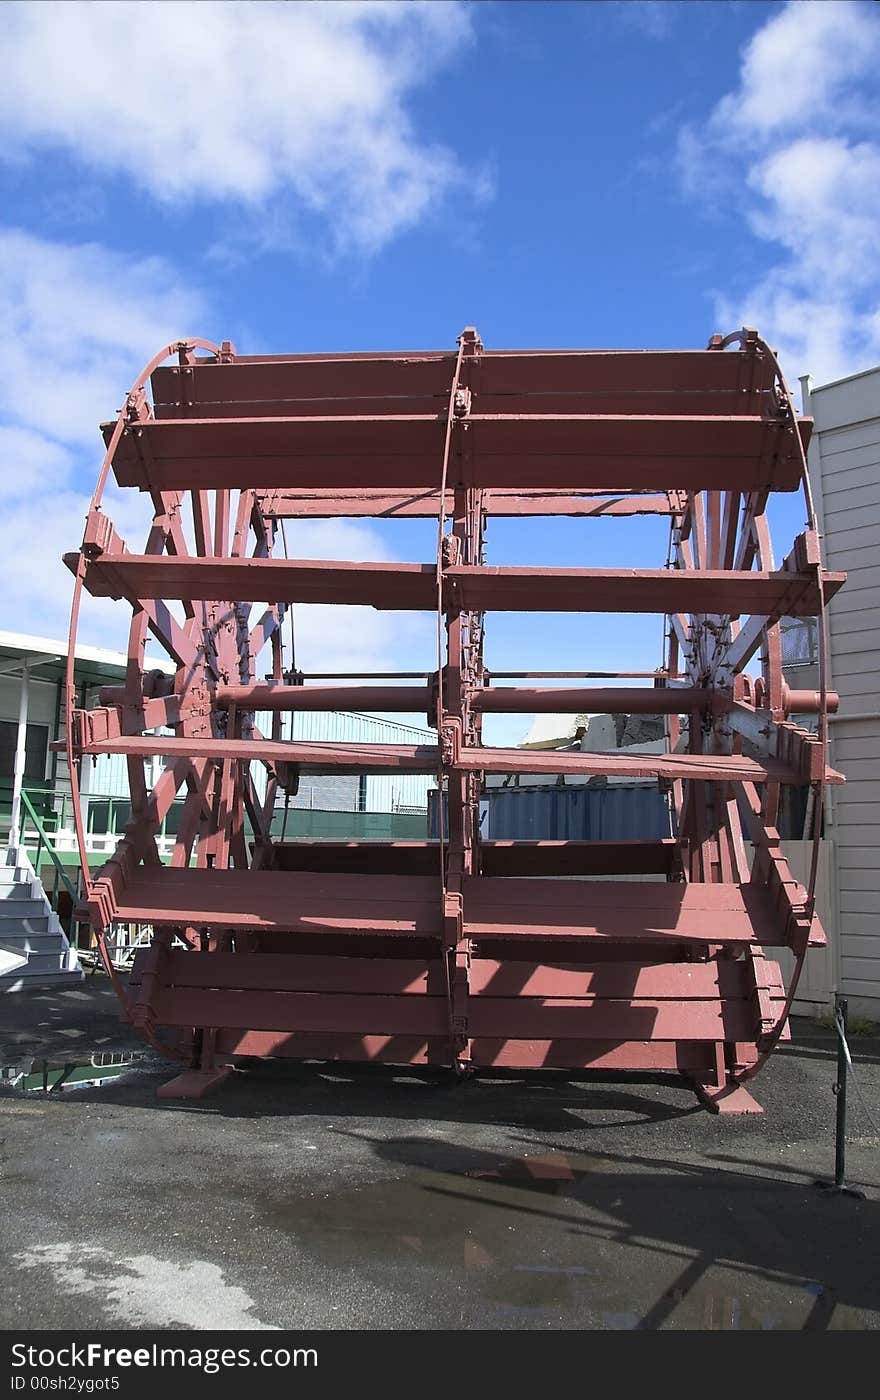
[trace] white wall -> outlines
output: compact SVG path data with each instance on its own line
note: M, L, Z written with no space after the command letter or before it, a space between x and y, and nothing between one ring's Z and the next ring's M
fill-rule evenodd
M49 741L55 737L54 729L57 703L57 686L55 682L40 681L36 670L30 677L28 702L28 723L47 726ZM19 716L21 677L17 675L0 675L0 719L17 725ZM45 774L51 773L51 758L47 746ZM12 782L12 772L2 775L5 780Z
M829 606L830 680L841 696L840 711L831 724L831 763L846 775L847 784L830 789L828 833L835 847L831 919L835 927L836 970L841 989L849 998L853 1009L880 1019L880 368L813 391L809 407L816 421L809 463L822 521L826 567L848 571L848 582Z

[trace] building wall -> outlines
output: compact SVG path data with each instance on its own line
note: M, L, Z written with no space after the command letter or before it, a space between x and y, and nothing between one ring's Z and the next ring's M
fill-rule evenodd
M3 632L4 662L12 646L22 645L21 655L51 652L56 660L33 669L29 684L27 785L32 789L45 786L55 793L53 804L58 827L69 834L73 825L70 779L64 754L51 752L49 743L64 736L62 665L57 664L65 643L34 646L43 641ZM298 794L290 800L290 809L410 817L424 825L429 790L437 785L432 775L389 774L330 774L303 777ZM301 740L350 743L355 745L386 744L435 745L436 733L427 727L353 712L299 713L293 716L292 737ZM114 830L110 814L125 821L129 794L128 763L123 755L103 755L83 763L80 785L88 831ZM14 763L14 733L18 724L22 677L0 671L0 722L6 723L0 778L0 827L7 830ZM77 661L77 703L91 708L99 703L100 682L118 684L124 679L124 660L109 653L97 653ZM265 793L266 775L262 764L254 763L251 771L260 796ZM263 733L272 734L272 715L259 712L256 723ZM159 757L153 760L147 783L155 783L164 765ZM282 734L291 737L291 719L287 716ZM35 750L34 740L42 738L41 751ZM17 663L18 650L11 659Z
M293 738L305 741L330 741L360 744L397 744L436 745L436 731L387 719L350 712L299 712L294 715ZM401 808L427 809L429 790L436 786L435 779L429 775L393 774L366 774L365 810L372 812L392 812ZM323 778L313 780L307 777L302 780L302 787L323 784ZM258 716L258 724L263 727Z
M40 681L36 670L30 678L29 688L28 723L44 726L49 730L48 740L54 738L58 688L56 683ZM0 719L17 725L19 714L21 675L0 676ZM45 774L50 773L51 763L47 742ZM0 775L5 781L11 781L11 773Z
M841 695L840 713L831 722L831 763L846 774L847 784L830 789L828 830L836 853L831 920L836 929L834 974L853 1007L880 1018L880 373L880 368L813 391L808 404L816 426L810 450L811 475L818 498L827 567L848 571L848 583L828 607L831 682Z
M24 782L32 793L55 791L56 797L40 795L35 797L38 814L44 818L50 809L59 812L63 801L63 783L53 781L53 772L67 780L66 760L50 751L49 744L57 737L56 724L59 689L57 681L39 679L39 672L36 668L30 677L28 699L28 755ZM5 724L3 752L0 767L0 833L5 841L11 814L11 800L14 772L14 747L17 737L21 683L21 674L0 675L0 720Z
M293 738L305 741L342 742L360 744L435 744L437 739L434 731L371 716L345 712L301 712L294 715ZM393 774L367 774L364 810L372 812L393 812L402 808L427 810L427 792L437 784L430 775ZM360 802L359 781L357 775L327 775L302 777L298 795L291 799L290 807L348 811L358 810ZM125 796L128 792L126 760L119 755L100 756L89 776L89 791L112 796ZM265 789L265 770L256 762L252 767L255 785L262 796ZM257 713L256 724L263 734L271 734L272 716L268 713ZM289 720L285 719L284 737L290 737Z

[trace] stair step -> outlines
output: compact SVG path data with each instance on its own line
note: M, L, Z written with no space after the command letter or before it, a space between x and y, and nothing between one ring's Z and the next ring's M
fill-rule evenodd
M9 887L27 882L35 878L31 870L22 866L2 865L0 869L0 888Z
M65 936L58 932L29 932L18 929L8 930L0 925L0 947L14 950L31 949L37 952L48 952L56 948L66 951L64 941Z
M29 953L27 963L15 970L19 976L29 977L36 975L41 975L47 972L61 972L66 970L67 951L59 949L53 952L47 952Z
M31 880L24 880L0 888L0 911L9 904L29 900L42 903L43 894L39 885L37 894L33 893L33 886L35 882Z
M82 968L71 970L67 964L73 955L66 936L58 926L46 895L32 869L27 865L8 863L0 867L0 948L9 954L26 957L27 961L0 974L0 990L9 993L24 988L64 985L83 980ZM17 860L19 853L11 853L13 861Z
M45 911L46 906L35 903L16 913L0 913L0 942L7 930L28 932L49 931L49 916Z

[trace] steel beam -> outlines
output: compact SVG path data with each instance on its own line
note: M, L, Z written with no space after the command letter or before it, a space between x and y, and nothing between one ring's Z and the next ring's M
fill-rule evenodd
M355 517L378 518L437 518L439 510L439 491L419 493L359 490L346 493L327 490L278 489L259 494L263 514L275 518L324 518ZM556 516L594 518L642 515L669 515L671 510L668 495L644 493L612 496L584 493L519 492L496 490L483 492L480 507L486 516L515 518L534 516ZM452 493L446 493L445 514L451 513L453 502Z
M744 664L754 650L769 616L815 616L820 608L816 573L703 570L549 568L460 564L443 570L443 600L445 609L540 611L756 614L730 650ZM155 557L126 554L100 557L87 563L85 582L89 592L98 597L200 600L228 599L285 603L367 604L377 608L431 610L437 606L436 566L424 563L354 563L272 559ZM825 597L832 598L845 581L843 573L824 574ZM79 555L65 555L65 562L75 572Z
M549 488L557 490L611 490L623 479L631 489L796 489L800 478L800 455L786 421L757 415L539 414L468 414L468 464L465 483L481 488ZM125 427L113 463L118 484L148 490L264 489L291 485L349 490L364 485L383 490L437 488L445 429L443 413L420 414L149 420ZM802 437L808 440L809 430L801 420Z
M460 749L446 768L451 770L506 774L526 773L663 779L672 781L690 778L705 783L753 782L802 783L805 779L797 767L770 758L759 760L736 755L698 754L689 753L658 755L619 751L604 753L562 750L541 750L478 747ZM438 772L439 755L436 746L374 745L296 741L246 740L150 735L84 741L79 748L83 754L116 753L144 757L159 755L244 762L297 763L305 773L339 771L350 773L385 771L431 774ZM825 780L830 783L844 782L843 775L828 767Z
M775 410L773 365L748 350L732 350L721 356L693 350L535 350L513 351L483 349L479 357L479 399L493 408L566 412L583 405L598 413L704 413L737 414ZM422 408L444 409L456 357L454 350L419 352L277 356L237 356L225 363L196 357L184 366L160 366L151 377L157 418L239 416L244 408L271 416L314 413L315 406L330 400L341 415L375 410L392 413Z

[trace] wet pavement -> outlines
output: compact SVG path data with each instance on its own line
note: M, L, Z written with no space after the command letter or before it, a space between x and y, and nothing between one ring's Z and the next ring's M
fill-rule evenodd
M239 1073L199 1104L158 1101L154 1092L170 1071L150 1056L90 1087L0 1088L0 1178L5 1206L0 1231L6 1267L0 1280L0 1325L34 1327L225 1327L708 1329L866 1329L880 1326L880 1152L857 1094L851 1093L849 1177L867 1199L825 1198L812 1184L833 1167L834 1043L828 1033L801 1021L792 1046L776 1055L755 1086L765 1117L717 1119L698 1109L688 1088L673 1079L496 1075L458 1083L441 1074L274 1063ZM28 1040L26 1007L18 1006L18 1026L0 1040L7 1063L34 1050L61 1066L79 1028L66 1062L85 1059L90 1034L104 1054L144 1048L115 1026L106 982L84 983L87 1003L36 1007L43 1030ZM880 1041L853 1041L859 1083L875 1120L880 1119Z

